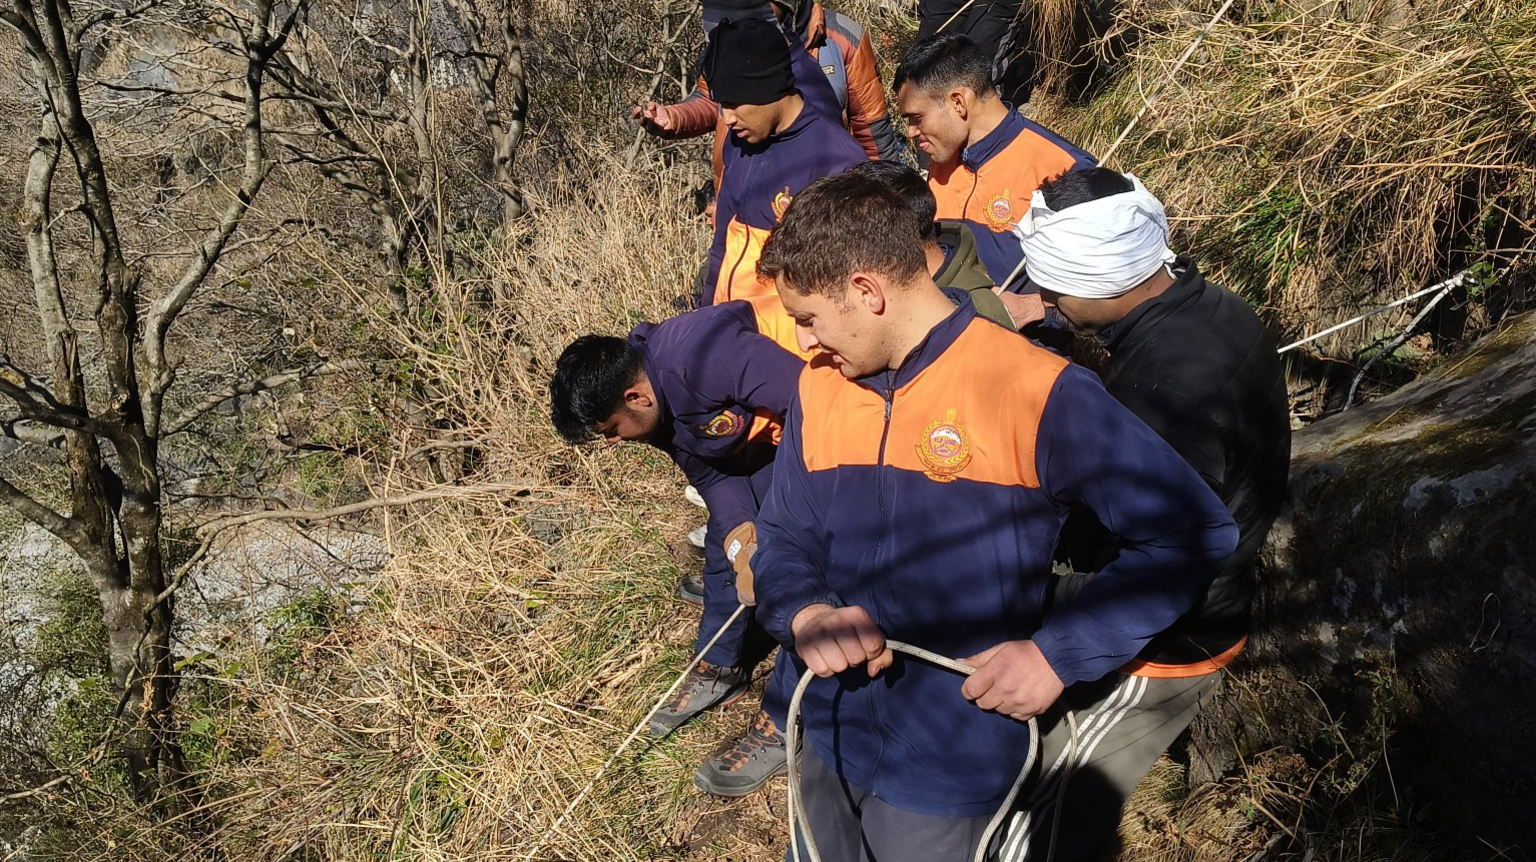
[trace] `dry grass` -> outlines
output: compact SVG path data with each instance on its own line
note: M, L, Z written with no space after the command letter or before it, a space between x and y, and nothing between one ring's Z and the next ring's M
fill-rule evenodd
M1168 203L1182 247L1268 312L1286 332L1315 331L1381 299L1398 297L1496 249L1512 250L1529 239L1536 210L1536 39L1536 5L1526 0L1409 4L1388 0L1346 3L1270 0L1240 8L1219 24L1115 157L1116 168L1137 172ZM1188 9L1181 4L1141 0L1121 6L1101 50L1130 45L1123 57L1108 59L1122 74L1085 108L1054 105L1042 110L1044 120L1093 151L1107 147L1195 35L1216 4ZM1386 319L1342 332L1322 345L1330 355L1348 354Z
M396 512L380 524L398 554L357 610L307 609L276 643L237 647L190 670L183 713L209 744L199 751L213 815L173 841L144 821L128 827L120 815L75 811L83 857L152 859L233 853L249 859L519 859L538 848L538 860L769 858L781 841L779 794L726 805L697 797L690 774L720 738L748 721L745 704L657 745L641 739L557 834L549 826L687 660L698 614L671 596L677 578L697 562L676 547L698 512L682 501L683 480L663 455L642 447L571 449L556 438L546 419L544 382L553 358L573 336L590 331L622 333L636 320L666 316L666 299L688 289L706 232L685 215L687 189L666 173L609 166L578 183L546 189L547 208L485 262L484 277L454 280L438 292L430 328L409 330L378 320L446 394L466 434L483 446L480 478L531 484L528 495ZM397 492L386 477L373 493Z

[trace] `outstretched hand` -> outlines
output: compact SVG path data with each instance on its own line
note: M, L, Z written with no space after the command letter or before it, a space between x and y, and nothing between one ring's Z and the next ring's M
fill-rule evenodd
M654 135L669 133L676 127L668 107L649 100L645 105L631 108L630 113L631 119L639 124L647 131Z
M828 677L861 664L866 664L869 677L873 678L892 664L895 654L886 646L884 634L863 609L856 606L837 608L824 604L815 604L802 609L791 622L795 652L818 677Z
M1058 699L1064 690L1063 684L1033 641L1024 640L1004 642L962 661L977 669L962 685L961 694L981 709L993 711L1021 721L1026 721L1044 712Z

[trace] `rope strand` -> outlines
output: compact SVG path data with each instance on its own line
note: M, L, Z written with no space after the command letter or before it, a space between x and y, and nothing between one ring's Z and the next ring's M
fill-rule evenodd
M714 635L686 666L679 676L655 704L642 717L635 727L548 829L544 836L522 859L526 862L535 858L539 853L559 831L569 817L586 798L609 768L648 725L650 716L670 699L686 679L689 673L717 642L747 608L739 604L737 608Z

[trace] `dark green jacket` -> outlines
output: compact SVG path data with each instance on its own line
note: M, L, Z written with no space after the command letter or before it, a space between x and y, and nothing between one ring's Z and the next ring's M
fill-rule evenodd
M979 260L974 239L969 226L959 220L937 220L938 232L937 241L946 253L945 264L932 276L939 287L951 287L967 291L979 315L1010 329L1017 329L1012 319L1002 302L993 291L994 281Z

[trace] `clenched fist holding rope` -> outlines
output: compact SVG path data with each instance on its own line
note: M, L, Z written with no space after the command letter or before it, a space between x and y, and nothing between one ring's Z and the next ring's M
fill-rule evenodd
M1022 640L1001 643L963 661L977 670L962 684L961 694L979 708L996 712L1024 722L1042 713L1060 697L1065 687L1033 641Z
M818 677L829 677L860 664L866 664L869 677L873 678L892 664L895 655L886 645L884 635L865 610L856 606L834 608L826 604L812 604L799 611L791 622L791 630L795 640L795 652Z

